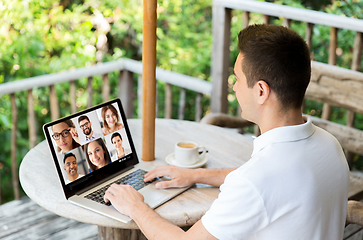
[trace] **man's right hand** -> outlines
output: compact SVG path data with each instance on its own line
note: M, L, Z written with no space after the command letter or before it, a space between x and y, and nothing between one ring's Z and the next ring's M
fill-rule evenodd
M194 179L196 170L177 167L170 165L166 166L161 166L157 167L149 172L144 176L144 181L147 182L151 181L155 178L158 177L166 176L164 177L169 177L172 179L169 181L164 181L156 183L155 187L158 188L164 189L165 188L180 187L184 187L189 186L195 183Z

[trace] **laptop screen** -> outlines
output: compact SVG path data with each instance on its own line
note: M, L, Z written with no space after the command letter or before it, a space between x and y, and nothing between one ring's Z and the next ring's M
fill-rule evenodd
M88 109L44 125L43 128L59 177L67 199L79 191L85 190L123 170L127 169L139 162L134 147L121 103L120 99L116 99Z

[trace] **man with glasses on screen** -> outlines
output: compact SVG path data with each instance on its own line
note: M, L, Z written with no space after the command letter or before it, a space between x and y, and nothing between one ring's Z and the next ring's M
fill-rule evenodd
M78 121L79 125L85 136L85 140L86 141L82 142L82 145L92 141L99 138L103 136L103 134L101 133L94 132L92 129L92 124L89 119L86 115L85 115L78 117Z

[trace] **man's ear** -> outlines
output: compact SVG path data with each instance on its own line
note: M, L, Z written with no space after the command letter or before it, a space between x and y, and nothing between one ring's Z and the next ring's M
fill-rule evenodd
M265 81L261 80L260 80L256 83L256 87L258 92L258 103L261 104L265 103L265 101L269 98L271 90L269 86Z

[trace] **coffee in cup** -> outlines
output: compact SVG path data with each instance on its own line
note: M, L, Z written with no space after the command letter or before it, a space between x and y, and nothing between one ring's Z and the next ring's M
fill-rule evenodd
M182 141L175 144L175 151L174 155L175 161L181 165L183 165L187 166L192 165L201 160L205 158L206 151L205 147L201 146L197 146L199 145L194 142L188 141ZM201 154L199 154L199 150L203 150Z

